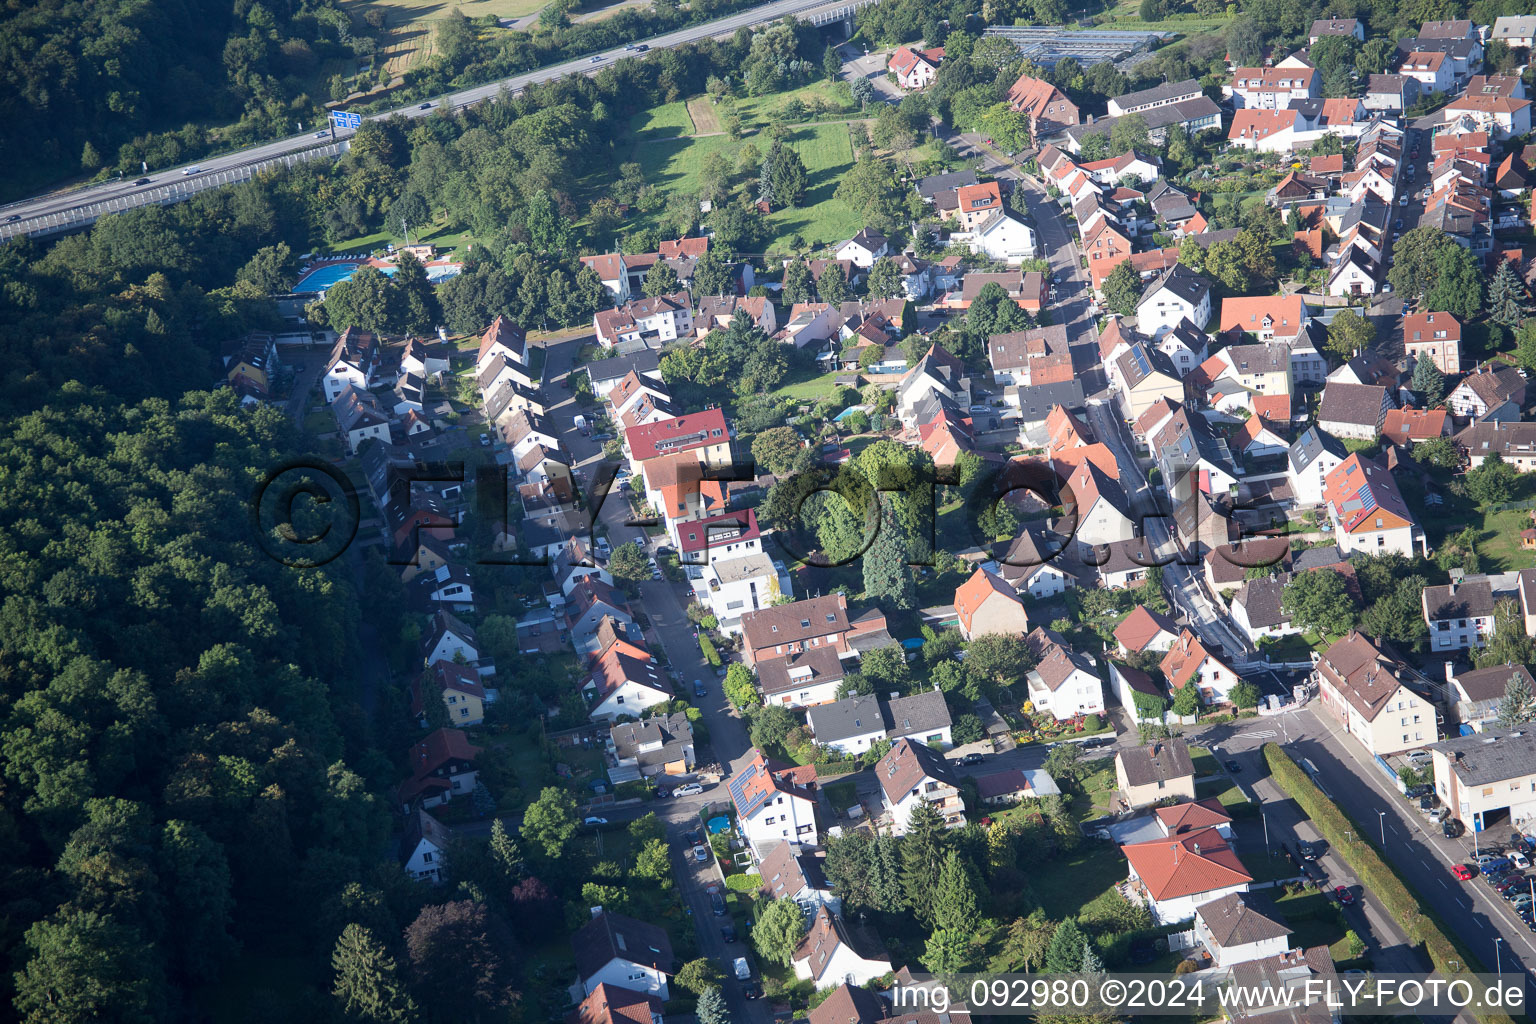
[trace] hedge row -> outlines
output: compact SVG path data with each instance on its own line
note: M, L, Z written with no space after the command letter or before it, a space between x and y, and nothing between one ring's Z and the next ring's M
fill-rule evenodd
M701 651L710 665L716 668L720 667L722 663L721 659L712 641L707 636L701 635L698 639Z
M1420 902L1397 871L1386 862L1366 832L1318 788L1310 777L1280 746L1272 742L1264 744L1264 755L1274 781L1295 801L1324 838L1354 870L1365 889L1377 898L1413 943L1421 944L1436 970L1445 978L1486 972L1482 962L1448 934L1437 916L1420 908ZM1508 1014L1487 1010L1475 1012L1482 1024L1514 1024Z

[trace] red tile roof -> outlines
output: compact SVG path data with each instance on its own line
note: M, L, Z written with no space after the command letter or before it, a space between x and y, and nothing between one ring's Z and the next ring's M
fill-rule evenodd
M967 581L955 590L954 605L960 626L968 633L971 627L974 614L990 599L996 596L1008 601L1020 603L1013 592L1000 578L983 568L978 568Z
M1212 827L1179 836L1122 846L1122 850L1135 873L1155 900L1162 901L1231 887L1252 882L1252 877L1227 841Z
M633 458L639 463L664 454L671 454L699 447L729 442L728 430L723 410L717 407L630 428L626 432L626 440Z

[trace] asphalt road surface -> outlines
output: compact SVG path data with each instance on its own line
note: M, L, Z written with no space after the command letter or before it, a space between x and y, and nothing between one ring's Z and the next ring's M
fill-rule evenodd
M317 138L318 126L304 133L221 156L215 156L176 167L154 169L147 184L135 185L136 177L64 192L56 192L0 207L0 238L27 231L26 220L49 214L58 214L106 200L139 198L166 185L186 179L182 171L195 166L202 177L331 143L330 131ZM504 90L515 93L531 85L573 74L595 74L623 58L638 55L620 47L459 92L428 102L419 102L371 117L376 120L399 114L408 117L424 117L443 109L451 111L492 99ZM863 0L777 0L715 21L670 33L645 41L652 51L732 34L736 29L770 22L792 14L807 15L869 1ZM354 132L346 130L336 132L336 139L348 138Z

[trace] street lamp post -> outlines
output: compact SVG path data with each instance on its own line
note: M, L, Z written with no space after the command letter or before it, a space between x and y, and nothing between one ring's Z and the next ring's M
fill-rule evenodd
M1381 827L1381 843L1384 850L1387 842L1385 840L1384 826L1385 810L1378 810L1379 820Z
M1501 948L1503 940L1501 936L1495 936L1496 950L1496 969L1497 973L1501 978L1502 974Z

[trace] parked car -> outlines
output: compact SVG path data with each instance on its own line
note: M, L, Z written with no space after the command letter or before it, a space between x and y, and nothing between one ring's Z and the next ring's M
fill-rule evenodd
M1228 759L1224 764L1227 771L1231 774L1239 774L1243 771L1240 763L1234 759Z
M605 817L590 816L585 818L583 824L587 826L596 827L605 826L609 823Z
M727 922L722 924L720 930L722 938L726 943L735 942L737 937L735 927L733 922Z
M1353 905L1355 901L1355 897L1351 890L1343 886L1337 886L1334 891L1334 895L1340 904L1346 906Z
M1452 873L1458 880L1467 881L1475 877L1477 873L1477 867L1467 864L1454 864L1451 869Z
M1309 861L1316 861L1323 850L1320 843L1300 843L1299 850L1303 859Z
M431 102L424 102L420 105L420 109L424 110L431 109L433 105Z
M478 442L483 447L489 447L492 443L490 435L487 433L481 433L478 437Z
M693 855L696 862L701 864L707 862L708 858L708 848L702 844L693 846Z
M704 787L698 783L689 783L674 789L673 795L677 797L699 795L704 792Z
M694 695L701 698L707 696L707 690L702 680L695 679L693 682Z
M971 753L965 755L959 759L959 763L966 766L973 765L977 765L983 763L985 757L980 753Z
M702 829L696 828L685 833L685 841L691 845L697 845L703 842Z
M594 546L599 556L605 559L611 556L612 550L609 540L605 537L599 537L595 539Z
M1511 861L1507 858L1500 857L1481 865L1481 867L1485 874L1504 872L1512 869L1513 865Z
M1458 819L1452 818L1446 818L1442 823L1442 831L1445 837L1450 838L1457 838L1463 834L1465 830L1464 826Z
M712 911L715 916L724 916L726 913L726 906L725 901L721 893L718 890L709 892L709 898Z

